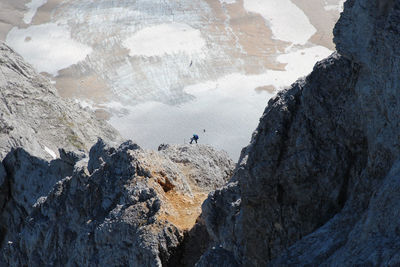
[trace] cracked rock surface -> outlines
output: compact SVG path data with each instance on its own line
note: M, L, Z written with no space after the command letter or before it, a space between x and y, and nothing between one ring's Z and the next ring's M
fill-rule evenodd
M199 266L212 265L228 255L236 260L235 264L250 266L394 266L400 265L400 224L398 218L400 202L396 191L399 187L400 123L399 117L400 107L399 83L400 69L400 52L398 44L400 40L400 1L379 1L348 0L334 32L338 52L316 64L312 73L271 99L252 138L251 144L243 151L233 178L225 187L212 193L203 205L203 216L213 241L212 246L199 262Z
M199 245L190 240L201 241L207 246L207 234L197 219L201 212L200 206L209 191L223 185L231 175L234 165L225 152L219 152L207 146L169 146L158 152L144 150L129 140L118 147L110 146L101 139L90 149L89 158L72 152L62 151L60 159L49 162L31 155L21 148L11 151L0 166L0 178L3 182L0 187L1 205L0 225L2 240L0 264L6 266L39 266L43 265L60 266L172 266L186 262L196 262L202 251L194 251L184 256L182 251L191 251L184 243ZM197 181L207 176L208 189L203 190ZM188 231L196 225L196 237ZM204 164L197 171L195 165ZM204 236L203 241L197 237ZM174 153L180 152L179 157Z

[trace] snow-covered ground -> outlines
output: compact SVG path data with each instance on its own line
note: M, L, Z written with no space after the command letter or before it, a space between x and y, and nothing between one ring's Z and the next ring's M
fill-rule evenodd
M200 52L205 45L206 44L204 40L201 36L201 32L185 24L179 23L171 23L167 24L162 24L145 28L139 31L132 36L123 41L123 46L129 50L129 56L142 56L149 57L162 56L166 54L172 54L182 53L191 54Z
M78 42L71 38L71 34L68 25L63 25L52 23L43 24L32 26L26 29L21 29L14 27L8 34L7 39L7 43L17 51L34 66L37 71L49 73L54 76L57 76L59 70L64 69L85 59L86 56L92 52L92 48L88 46Z
M301 9L296 6L292 1L288 0L244 0L244 8L248 11L261 14L263 16L273 32L274 38L296 44L306 44L307 42L316 31L315 27L310 22L308 18Z
M44 150L51 156L54 158L52 159L56 159L57 158L57 154L52 150L46 146L44 146Z
M332 45L324 47L318 41L314 36L331 36L331 30L319 25L313 25L307 14L311 12L298 3L303 0L195 0L116 0L112 1L104 0L91 1L79 0L3 0L23 2L26 8L23 23L17 24L8 32L6 41L40 72L45 72L51 75L61 95L75 98L83 104L109 111L111 124L125 136L138 142L141 146L155 148L161 143L186 143L194 132L200 135L200 143L207 143L228 151L233 158L237 159L242 147L246 146L268 101L275 93L311 71L314 63L332 53ZM338 16L344 0L311 0L320 5L323 14L313 14L314 19L328 14Z

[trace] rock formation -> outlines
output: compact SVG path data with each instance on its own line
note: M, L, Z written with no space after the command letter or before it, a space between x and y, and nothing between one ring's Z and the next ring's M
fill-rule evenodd
M399 190L400 121L398 115L400 111L399 79L400 75L400 33L400 1L377 1L348 0L334 31L338 53L318 63L311 74L280 93L270 101L252 138L251 144L243 151L233 178L228 185L210 195L203 205L203 216L214 243L200 261L197 266L212 266L236 259L232 265L257 266L400 266L400 223L398 216L400 205Z
M16 266L39 266L43 265L60 266L156 266L181 264L182 250L191 251L183 245L195 237L186 231L192 228L201 211L200 207L208 192L224 184L233 172L233 163L224 152L218 152L208 146L163 146L159 152L146 151L130 141L124 143L117 148L108 145L101 139L90 150L89 158L75 153L62 151L62 157L50 163L30 155L22 149L16 149L8 154L0 168L1 180L1 232L3 248L0 259L1 265ZM199 236L208 241L204 229ZM186 261L197 261L186 256ZM196 257L200 257L200 250Z
M31 155L22 148L17 148L8 153L0 166L0 230L1 242L0 265L21 266L53 265L58 266L162 266L272 266L400 266L400 195L400 118L400 86L398 82L400 75L400 2L389 0L374 1L348 0L334 32L338 52L316 64L313 72L270 100L248 147L244 149L231 179L223 186L235 167L225 154L206 146L161 145L158 151L145 151L132 142L125 142L117 148L100 139L92 148L88 156L83 152L59 151L60 158L49 162ZM3 135L13 148L17 139L11 124L13 118L27 129L40 129L44 122L30 114L25 123L17 111L28 110L18 104L30 91L11 91L15 87L49 91L49 87L40 85L25 65L9 59L10 50L2 45L2 71L9 75L16 73L25 77L22 82L5 79L1 83L4 111ZM57 141L56 136L49 140L48 133L57 133L47 129L34 135L37 145L21 142L34 152L47 140ZM31 97L28 103L43 99ZM43 118L52 121L46 112Z
M6 45L0 42L0 158L4 158L11 148L21 147L37 156L49 159L53 159L59 148L64 148L68 150L88 150L96 141L98 136L109 141L121 141L119 134L109 125L96 119L92 113L83 109L77 104L59 97L56 90L46 78L37 74L30 65L24 62L22 58Z

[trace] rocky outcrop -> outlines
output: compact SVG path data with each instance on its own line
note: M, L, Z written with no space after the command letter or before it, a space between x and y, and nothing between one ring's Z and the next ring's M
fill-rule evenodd
M249 145L242 153L237 170L228 185L210 195L203 206L203 215L210 235L213 239L213 247L203 256L199 266L214 265L222 258L234 257L237 264L248 266L396 266L400 264L400 224L397 218L400 202L396 191L399 187L400 123L399 117L400 101L398 78L400 74L399 44L400 38L400 2L391 0L379 1L347 0L345 4L345 9L335 29L335 40L338 52L317 64L311 74L280 93L269 102Z
M23 266L53 265L60 266L191 266L196 262L201 266L400 266L400 223L398 219L400 207L400 119L400 99L398 78L400 74L400 2L388 0L377 1L347 0L343 14L335 29L335 40L338 52L317 64L311 74L270 100L248 147L244 149L231 180L220 188L231 175L233 165L226 155L205 146L179 146L161 145L158 152L144 150L132 142L127 142L116 148L100 140L92 148L87 158L84 153L60 151L60 158L49 162L32 156L21 148L12 150L0 166L0 230L2 245L0 265ZM24 70L10 64L7 69L23 74ZM14 128L3 127L9 134Z
M208 146L164 146L160 152L142 150L138 145L128 141L116 148L100 139L91 149L88 158L82 154L60 151L62 158L48 162L30 155L22 149L15 149L7 155L4 161L5 172L0 167L0 174L3 182L0 188L3 203L1 213L2 245L0 264L7 266L38 266L42 265L67 266L174 266L197 261L202 251L193 252L189 255L188 243L200 248L193 240L203 239L205 250L208 240L205 230L200 221L193 228L201 211L200 207L209 191L223 185L231 175L234 165L225 152L216 151ZM187 230L197 228L198 237L193 236L195 232ZM203 182L207 184L207 189L202 189Z
M233 164L231 160L226 160L230 157L224 152L216 152L216 150L208 146L200 145L187 145L183 146L179 145L163 145L159 147L159 152L163 155L167 157L181 168L182 172L189 178L188 181L197 188L202 191L212 191L223 186L226 182L226 178L232 176L232 170Z
M77 104L59 97L55 89L47 79L37 74L30 65L24 62L22 58L6 45L0 42L0 159L4 158L11 148L21 147L33 154L48 159L53 159L57 154L58 148L64 148L68 150L88 150L96 141L98 136L109 141L121 141L119 134L110 126L104 122L100 121L90 112L83 109Z

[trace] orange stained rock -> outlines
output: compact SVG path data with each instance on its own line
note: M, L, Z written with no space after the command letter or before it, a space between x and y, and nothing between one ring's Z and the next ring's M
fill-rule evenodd
M201 192L193 193L194 197L192 198L189 196L179 193L174 190L171 190L164 194L168 203L169 208L159 215L158 220L167 220L173 224L181 230L188 230L192 228L201 212L201 206L208 194Z

